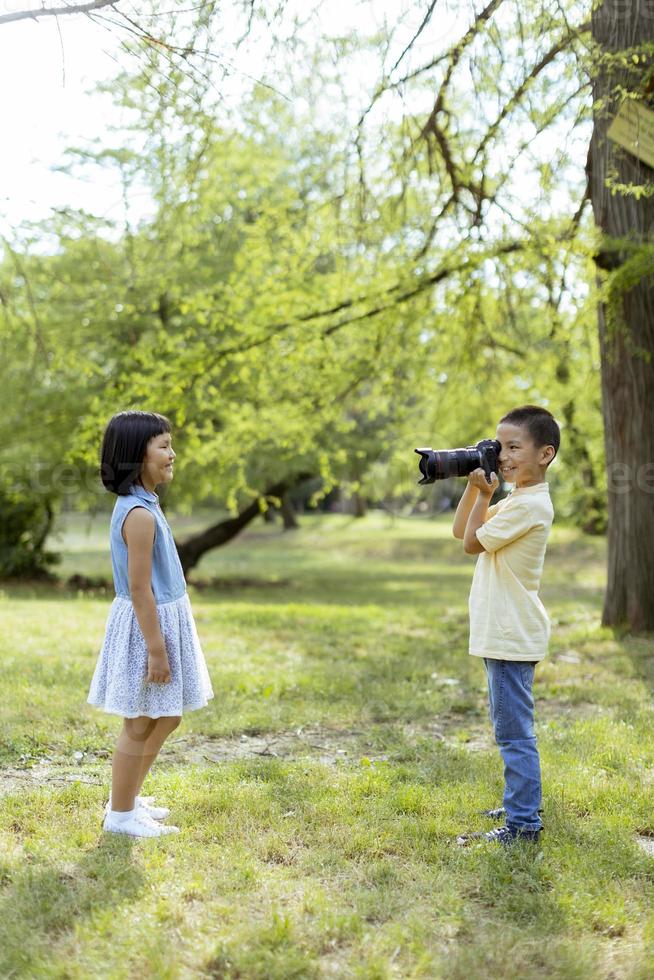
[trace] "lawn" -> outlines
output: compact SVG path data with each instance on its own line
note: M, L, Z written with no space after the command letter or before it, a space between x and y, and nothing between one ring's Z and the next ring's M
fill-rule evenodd
M109 786L111 753L120 721L85 704L113 590L76 591L65 584L72 573L110 577L106 518L68 518L53 546L63 549L60 586L6 586L0 593L0 977L61 978L392 978L651 978L654 974L654 791L654 638L623 638L599 626L606 543L555 525L546 558L542 596L554 624L550 655L536 670L537 721L544 775L544 833L540 848L455 847L456 832L493 826L478 811L501 804L501 770L486 714L483 664L467 655L467 597L474 561L450 535L451 518L408 520L375 513L361 521L338 515L304 518L299 532L259 523L230 545L207 557L189 577L189 592L216 695L207 709L184 715L143 789L170 805L181 835L153 841L102 835L101 817ZM206 519L168 517L179 538Z

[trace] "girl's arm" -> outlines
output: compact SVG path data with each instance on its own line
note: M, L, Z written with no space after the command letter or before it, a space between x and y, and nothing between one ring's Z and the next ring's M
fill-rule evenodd
M135 613L143 634L148 652L148 681L163 682L170 680L169 664L164 640L157 615L156 604L151 584L152 566L152 553L155 529L154 517L144 507L136 507L128 513L123 525L124 533L128 548L128 576L130 592Z

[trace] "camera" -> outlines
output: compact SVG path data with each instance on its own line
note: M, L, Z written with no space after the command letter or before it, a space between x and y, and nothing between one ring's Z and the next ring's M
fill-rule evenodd
M417 482L421 485L432 483L437 480L452 477L468 476L472 471L480 467L484 469L489 485L491 481L491 472L497 473L499 468L498 464L501 445L498 440L490 439L480 440L475 446L447 450L434 450L430 448L416 448L415 452L420 455L419 466L422 478Z

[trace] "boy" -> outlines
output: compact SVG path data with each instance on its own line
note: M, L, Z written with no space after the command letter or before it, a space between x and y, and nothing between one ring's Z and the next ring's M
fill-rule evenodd
M477 469L468 476L468 485L455 513L453 536L463 540L465 554L478 554L469 600L470 628L469 654L484 659L488 683L490 718L504 764L505 791L504 796L505 825L485 833L460 834L457 843L464 845L477 838L509 845L518 838L538 841L542 827L540 816L541 792L540 762L534 730L534 705L532 690L535 664L546 656L550 630L550 620L538 594L547 540L554 514L545 474L560 446L560 430L553 416L544 408L528 405L510 411L499 422L495 436L501 445L499 464L504 480L515 485L508 496L489 508L490 499L500 483L495 472L489 485L483 469ZM488 815L496 816L498 811L488 811Z

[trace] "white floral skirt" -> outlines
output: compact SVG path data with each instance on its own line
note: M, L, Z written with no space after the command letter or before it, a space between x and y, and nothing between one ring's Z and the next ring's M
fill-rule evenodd
M130 598L115 596L109 611L103 643L94 672L87 701L109 713L128 718L173 716L204 707L214 694L193 617L189 597L186 592L179 599L157 605L157 613L169 660L171 679L169 683L147 682L147 647Z

